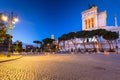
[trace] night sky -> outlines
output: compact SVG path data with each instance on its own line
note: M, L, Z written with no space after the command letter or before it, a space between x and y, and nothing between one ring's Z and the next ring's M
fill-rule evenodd
M24 43L32 44L34 40L41 40L48 37L51 37L51 34L54 34L56 39L63 34L66 33L73 31L77 31L81 30L82 25L81 24L81 12L88 9L88 4L93 4L99 7L99 10L102 11L106 10L108 15L107 16L107 25L111 25L110 26L114 25L114 14L118 15L117 16L118 21L118 25L120 25L120 0L0 0L0 12L6 13L6 14L11 12L12 10L17 16L18 14L19 21L16 25L16 26L13 30L13 41L14 41L18 40L23 42Z

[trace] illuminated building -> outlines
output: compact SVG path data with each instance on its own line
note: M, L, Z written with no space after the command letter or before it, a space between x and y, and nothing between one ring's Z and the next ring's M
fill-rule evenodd
M52 33L51 38L52 39L54 39L54 35Z
M99 12L98 7L96 6L92 6L92 7L87 10L86 10L82 12L81 11L82 19L82 30L89 30L102 29L106 29L106 30L115 32L119 33L120 36L120 34L120 28L117 23L117 18L115 14L114 19L114 25L112 26L107 26L106 22L107 22L106 20L107 16L107 12L106 10L102 12ZM62 50L68 50L75 49L74 45L73 44L70 40L68 40L64 42L60 42L59 45L61 49ZM77 45L77 49L79 48L84 49L84 47L82 45L82 41L80 39L76 38L77 39L74 39L75 44ZM104 39L102 42L104 48L109 48L109 47L108 43L107 45ZM118 40L117 38L118 48L120 48L120 37L119 38ZM87 49L88 48L93 48L88 44L86 44ZM96 39L92 38L91 41L92 41ZM113 42L114 44L116 43L114 42ZM87 40L86 41L87 43Z

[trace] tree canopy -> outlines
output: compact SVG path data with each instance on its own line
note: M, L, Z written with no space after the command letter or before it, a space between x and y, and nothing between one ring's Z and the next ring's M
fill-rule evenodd
M52 44L54 40L55 39L48 38L46 38L42 40L45 46L48 44Z

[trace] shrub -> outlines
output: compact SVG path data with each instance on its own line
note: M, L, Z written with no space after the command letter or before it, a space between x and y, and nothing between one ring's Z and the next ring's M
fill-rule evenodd
M97 52L97 49L95 48L91 51L93 52Z
M85 49L85 52L88 52L88 49Z
M71 49L71 52L73 52L73 49Z
M115 52L115 50L113 49L109 49L108 52Z
M98 50L101 52L104 52L104 49L103 48Z
M78 48L78 52L81 52L81 50L82 49Z

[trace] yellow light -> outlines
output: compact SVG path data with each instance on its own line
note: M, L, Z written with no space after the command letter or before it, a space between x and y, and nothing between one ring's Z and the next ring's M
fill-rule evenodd
M18 18L14 18L14 22L18 22L19 21Z
M109 55L109 52L104 52L105 55Z
M8 17L4 15L3 14L2 19L3 21L7 22L8 21Z
M13 24L15 24L14 20L12 23Z

